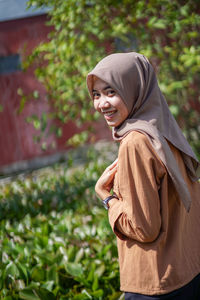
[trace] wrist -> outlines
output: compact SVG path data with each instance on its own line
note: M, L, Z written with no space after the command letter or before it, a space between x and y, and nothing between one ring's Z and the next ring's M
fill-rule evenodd
M110 194L109 192L105 190L100 190L102 191L96 191L96 193L101 200L103 200L110 196L111 196L111 192Z
M106 198L102 201L104 206L107 210L110 208L110 202L113 201L114 198L115 200L119 198L114 194L112 195L111 195Z
M115 202L119 200L117 197L113 197L109 202L108 204L109 208L113 208L111 207L113 206Z

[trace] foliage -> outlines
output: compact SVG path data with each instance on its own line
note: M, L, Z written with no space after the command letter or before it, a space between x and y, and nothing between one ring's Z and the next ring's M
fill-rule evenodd
M9 183L1 185L0 200L0 254L0 299L5 300L24 299L28 300L81 299L108 299L112 300L120 298L119 285L119 274L115 238L108 223L106 211L98 204L94 194L94 183L105 166L99 158L95 163L88 163L81 168L75 169L63 168L63 165L38 171L25 177L21 176Z
M161 88L166 96L172 112L177 119L185 134L189 139L194 149L198 152L200 144L200 129L198 124L200 107L198 90L199 86L200 56L199 36L200 28L199 1L195 0L186 1L182 0L169 1L165 0L134 1L130 0L117 1L109 0L102 1L96 0L70 0L66 1L58 0L29 0L29 5L35 5L39 7L45 5L50 8L48 25L53 26L53 30L49 37L49 41L40 44L23 64L28 67L33 61L36 67L36 75L46 88L50 102L54 108L53 115L66 123L69 119L75 120L77 125L94 120L99 115L91 113L92 103L89 99L86 89L85 80L87 74L104 55L116 51L138 51L148 56L157 71ZM82 141L89 137L85 135Z

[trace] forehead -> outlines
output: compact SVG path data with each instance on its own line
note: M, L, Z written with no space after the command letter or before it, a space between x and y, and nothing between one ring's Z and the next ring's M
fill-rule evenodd
M93 78L93 89L97 90L101 90L109 86L110 85L101 79L95 76Z

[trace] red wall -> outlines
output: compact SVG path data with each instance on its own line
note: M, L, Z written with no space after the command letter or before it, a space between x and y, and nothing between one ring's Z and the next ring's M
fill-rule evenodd
M49 112L49 107L47 101L45 101L45 90L35 78L32 69L25 73L20 71L8 74L0 74L0 103L3 107L3 111L0 114L0 167L23 160L27 160L35 157L54 153L59 150L66 150L66 140L74 134L77 130L76 126L71 121L63 127L63 137L59 139L52 135L44 138L39 145L34 142L33 137L37 133L32 124L28 124L26 121L27 116L31 116L33 114L40 115L44 112ZM48 32L51 31L49 27L45 26L46 15L29 18L4 22L0 23L0 56L6 56L14 54L23 54L25 45L26 47L26 52L30 52L38 43L47 39ZM40 91L40 99L36 100L32 100L26 104L22 113L20 114L17 112L19 107L20 98L16 92L20 86L27 94L36 89ZM98 139L107 137L109 139L111 135L104 122L100 122L97 126L97 133L96 138ZM44 152L41 148L42 141L46 141L49 148L47 152ZM53 141L56 148L50 147Z

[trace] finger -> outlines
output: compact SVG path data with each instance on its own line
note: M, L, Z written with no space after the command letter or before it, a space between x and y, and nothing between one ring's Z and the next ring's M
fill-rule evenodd
M107 168L110 170L111 170L115 167L117 166L118 158Z

